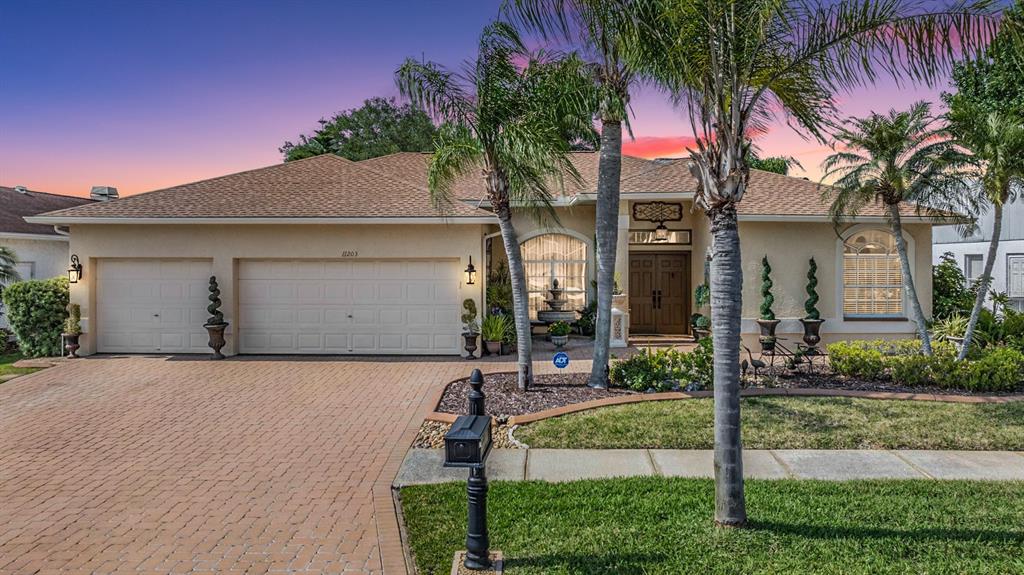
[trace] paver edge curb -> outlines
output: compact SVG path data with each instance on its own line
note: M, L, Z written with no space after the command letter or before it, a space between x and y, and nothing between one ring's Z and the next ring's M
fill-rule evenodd
M844 397L866 399L923 401L970 404L991 403L998 404L1024 401L1024 394L992 396L870 391L818 388L778 389L750 389L741 391L741 397L759 397L778 396L801 397ZM521 415L511 416L508 421L508 425L521 425L573 413L611 406L656 401L695 399L712 397L712 391L698 391L696 392L670 392L617 396L578 403ZM433 411L426 415L425 420L452 424L458 416L455 414ZM444 388L437 394L439 400Z

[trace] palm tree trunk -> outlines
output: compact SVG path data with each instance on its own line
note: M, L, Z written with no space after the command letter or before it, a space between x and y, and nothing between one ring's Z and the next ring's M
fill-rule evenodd
M722 526L744 526L746 521L743 475L740 409L740 384L739 361L743 279L742 274L740 242L735 204L709 210L713 240L713 254L711 264L711 314L714 357L714 460L715 486L715 523Z
M512 223L510 210L507 206L496 209L499 224L499 228L507 256L512 287L513 303L513 315L516 327L518 355L517 362L517 383L519 391L527 391L533 382L531 369L532 363L532 345L528 298L523 260L517 233Z
M621 163L622 121L602 120L601 143L597 189L596 224L597 250L597 309L592 371L587 385L597 388L606 388L608 384L608 371L612 300L614 285L614 276L617 253Z
M996 202L994 208L994 214L993 233L980 283L977 287L978 290L968 325L965 332L962 347L958 355L958 360L964 360L969 351L980 315L991 281L991 275L997 255L1001 232L1003 215L1003 203Z
M910 306L911 318L916 324L923 354L929 356L933 354L928 330L927 321L917 294L908 256L906 241L903 235L901 218L898 204L889 204L891 230L894 235L898 254L900 260L904 286Z

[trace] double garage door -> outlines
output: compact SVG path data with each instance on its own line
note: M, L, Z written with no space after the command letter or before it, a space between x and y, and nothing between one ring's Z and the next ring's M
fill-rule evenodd
M242 261L237 265L239 313L234 329L241 354L458 354L461 329L458 298L459 266L456 260L333 260ZM207 352L205 329L209 262L161 261L120 261L101 264L98 289L101 352ZM134 311L111 315L103 312L116 304ZM114 294L131 294L131 307Z

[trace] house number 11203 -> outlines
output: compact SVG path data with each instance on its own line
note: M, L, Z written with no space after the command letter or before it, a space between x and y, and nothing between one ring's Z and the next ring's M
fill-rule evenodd
M344 250L341 252L341 256L346 258L351 257L358 257L358 251L354 250Z

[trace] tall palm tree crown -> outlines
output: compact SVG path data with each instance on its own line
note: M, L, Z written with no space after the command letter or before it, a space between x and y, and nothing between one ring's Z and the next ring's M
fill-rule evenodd
M916 322L923 352L930 355L931 349L926 318L918 298L902 230L901 207L914 206L919 214L927 207L943 209L960 213L973 213L974 207L966 190L964 167L968 159L957 147L945 128L931 113L930 103L918 101L907 111L891 111L887 114L874 113L865 118L853 118L836 133L836 140L845 149L829 156L824 163L824 179L836 178L834 184L823 192L823 200L831 200L830 213L837 226L847 219L856 216L865 207L879 203L885 206L887 219L896 242L901 264L904 288L911 307L911 317Z
M442 122L429 168L428 180L433 202L442 210L453 201L452 187L457 178L477 172L483 179L490 204L497 217L509 263L512 284L518 353L519 387L524 390L532 383L530 327L525 278L520 247L512 221L513 210L525 210L537 216L552 215L551 204L555 188L564 176L580 180L568 156L572 141L596 139L591 121L596 96L582 60L549 52L530 53L512 25L497 21L483 29L476 61L468 62L456 73L431 62L406 61L395 74L400 92Z
M689 155L691 171L698 181L695 203L709 215L713 238L711 276L711 309L714 352L716 521L721 525L743 525L746 521L742 476L739 400L739 353L742 310L742 276L736 205L743 199L749 180L750 136L780 119L823 143L837 118L836 93L870 83L881 74L928 82L938 80L962 51L975 51L987 41L998 23L986 13L992 2L957 2L937 7L936 3L899 0L650 0L641 2L633 42L637 47L638 69L669 93L685 111L697 141Z
M633 60L625 56L632 46L628 41L636 11L635 2L628 0L506 0L505 9L513 20L537 32L544 40L554 39L581 53L588 59L597 94L597 118L602 126L595 217L595 231L597 247L597 297L594 350L589 385L600 388L607 387L612 304L619 224L622 130L624 122L629 131L627 111L632 87L637 77Z
M20 281L20 276L17 271L15 266L18 261L16 254L12 249L5 246L0 246L0 283L7 283Z

